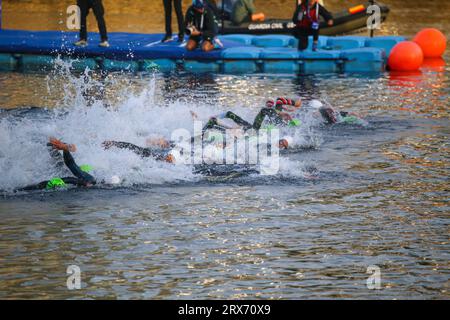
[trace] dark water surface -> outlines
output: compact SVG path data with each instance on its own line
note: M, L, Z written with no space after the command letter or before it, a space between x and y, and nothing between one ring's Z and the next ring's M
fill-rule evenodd
M265 75L139 75L113 74L103 78L93 73L86 77L59 72L44 74L0 73L0 189L8 189L38 181L54 173L47 165L43 143L48 135L58 135L79 145L78 157L106 171L116 170L132 183L119 188L46 192L18 195L7 193L0 197L0 298L157 298L271 298L300 299L323 298L392 299L449 298L449 136L449 67L435 62L419 72L406 74L301 76ZM187 123L187 110L192 107L208 116L228 108L253 115L266 98L282 95L321 99L340 109L359 112L370 122L367 127L348 126L318 127L311 125L309 133L317 140L312 150L299 150L282 155L282 171L274 176L256 176L213 180L189 175L186 170L145 163L124 152L106 154L97 151L97 142L109 137L143 142L142 133L147 123L152 131L168 136L170 129ZM430 6L412 10L419 2L409 1L406 13L400 13L401 1L385 1L392 4L392 18L382 32L411 35L428 24L448 29L448 23L437 3L446 8L446 2L429 1ZM14 12L20 5L33 7L38 19L46 19L49 7L39 2L4 1L4 24L12 28L40 26L22 18L25 13ZM68 265L78 265L81 270L82 289L71 291L66 286ZM377 265L381 271L381 290L367 289L367 267ZM65 114L52 119L53 111L30 110L24 107L46 107L52 110L66 110ZM101 97L117 111L107 111L97 105ZM83 107L86 95L95 96L93 108ZM413 15L426 12L420 23ZM127 24L126 31L143 31ZM130 14L137 14L138 9L129 5ZM105 1L114 16L114 5ZM119 32L120 24L113 24L112 29ZM338 9L338 0L328 2Z

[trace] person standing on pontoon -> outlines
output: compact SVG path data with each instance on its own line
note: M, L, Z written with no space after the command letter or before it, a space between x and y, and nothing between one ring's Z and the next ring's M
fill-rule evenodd
M184 20L182 8L182 0L163 0L164 9L165 13L165 35L162 42L167 42L172 40L172 1L174 6L174 7L177 18L178 28L178 42L183 42L184 38Z
M312 48L315 52L317 49L319 34L319 27L320 25L319 16L322 16L329 26L333 26L333 18L330 12L329 12L320 4L318 0L298 0L298 4L292 20L296 26L294 30L294 35L299 41L298 47L299 51L305 50L308 46L308 37L312 35L313 37L313 44Z
M77 4L80 9L80 36L79 41L75 42L74 45L83 47L88 45L87 38L87 16L91 7L97 20L99 32L101 37L101 41L99 44L100 47L109 47L106 24L104 17L104 8L101 0L77 0Z

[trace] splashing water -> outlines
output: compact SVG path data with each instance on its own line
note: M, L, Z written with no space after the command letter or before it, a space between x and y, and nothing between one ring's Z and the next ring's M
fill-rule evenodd
M46 146L49 137L54 136L65 142L76 144L78 149L74 156L77 164L89 164L94 168L93 175L100 181L110 181L119 178L122 185L175 183L182 181L196 181L202 177L192 173L192 166L183 164L174 165L149 158L142 158L130 151L113 148L105 150L100 146L104 140L124 141L145 147L148 138L157 137L171 138L171 133L180 128L186 129L193 134L193 119L191 110L198 115L197 121L204 123L212 116L218 113L231 110L247 119L254 117L255 111L241 106L209 105L207 98L190 102L179 99L170 103L156 99L155 77L151 77L146 86L136 92L129 86L125 86L110 99L106 99L107 88L124 79L110 74L102 81L98 79L98 74L87 69L79 75L73 75L70 70L72 62L58 59L54 70L47 77L47 88L49 93L55 90L63 90L64 95L56 108L46 109L31 108L26 111L14 110L0 114L0 170L2 174L0 189L9 190L42 181L56 176L67 175L68 171L60 172L53 165ZM307 112L302 118L302 127L282 133L291 135L294 140L294 148L314 148L321 144L321 138L312 128L314 121ZM283 155L280 175L289 175L290 171L296 176L302 176L302 162L290 160Z

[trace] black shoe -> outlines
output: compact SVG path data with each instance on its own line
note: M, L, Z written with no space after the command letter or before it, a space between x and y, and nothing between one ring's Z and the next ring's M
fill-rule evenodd
M178 37L178 42L182 43L184 40L184 34L179 34Z
M167 33L161 41L163 43L168 42L172 40L172 36L171 35L167 35Z

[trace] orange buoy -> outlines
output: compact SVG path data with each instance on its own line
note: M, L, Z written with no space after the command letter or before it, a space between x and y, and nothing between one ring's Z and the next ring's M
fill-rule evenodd
M421 65L423 61L423 54L421 48L415 42L409 41L404 41L395 45L391 51L388 60L388 65L390 70L403 71L411 71L418 70Z
M441 57L444 53L446 49L446 44L447 40L444 34L438 30L434 28L426 28L417 33L413 40L416 43L420 46L423 52L425 58L436 58Z

